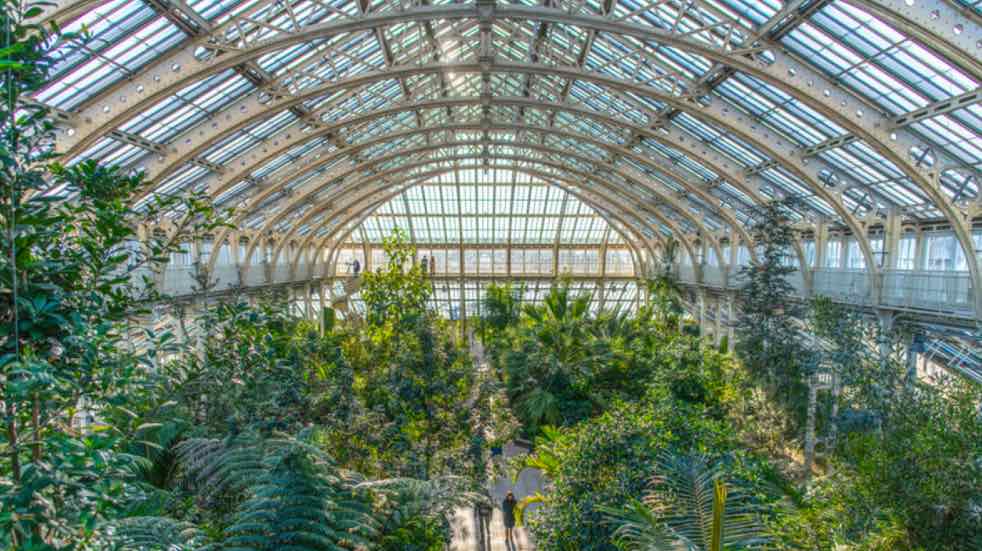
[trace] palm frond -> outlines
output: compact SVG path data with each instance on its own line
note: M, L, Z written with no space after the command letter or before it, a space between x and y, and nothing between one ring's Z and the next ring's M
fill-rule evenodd
M751 548L761 546L767 542L759 517L759 508L739 484L726 484L723 461L710 462L704 455L681 455L665 453L658 460L658 470L651 480L650 491L641 502L642 512L636 505L624 513L610 512L612 519L622 523L618 532L623 534L629 549L675 549L671 547L634 546L633 542L643 542L645 537L654 541L659 534L667 534L697 550L715 551L714 544L718 548Z
M546 497L538 492L533 495L528 496L520 500L515 506L514 513L516 525L520 527L524 525L525 510L526 510L528 506L537 503L543 503L546 501Z

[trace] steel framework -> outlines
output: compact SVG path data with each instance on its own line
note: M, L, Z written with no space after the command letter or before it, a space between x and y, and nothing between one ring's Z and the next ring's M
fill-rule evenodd
M144 170L160 192L205 188L218 203L238 205L235 225L252 231L245 260L275 235L271 264L279 264L287 246L299 245L288 265L333 256L366 216L408 187L469 167L511 169L559 186L598 210L614 230L630 237L639 263L658 257L660 243L671 234L694 259L707 247L720 260L740 243L755 255L746 227L755 205L788 195L804 199L795 216L800 230L818 242L831 225L855 237L872 289L880 285L882 270L894 269L903 224L943 223L956 239L974 290L982 286L975 224L982 224L979 121L982 27L977 10L939 0L797 0L773 8L735 0L604 1L474 2L290 0L218 3L152 0L127 35L133 37L156 23L173 30L133 66L117 42L59 45L74 60L84 50L121 76L82 86L77 75L93 66L69 61L36 100L58 110L58 149L69 158L98 157ZM123 8L103 0L60 2L40 18L67 26L102 22L125 24ZM928 82L910 82L916 69L895 64L886 54L899 51L934 57L954 83L946 95L927 92ZM864 21L859 28L886 38L875 48L843 32L821 51L808 52L807 38L827 30L831 9ZM891 85L861 84L860 69ZM919 101L891 101L890 86ZM890 234L874 249L872 229ZM214 240L219 246L237 233L226 229ZM808 263L800 242L796 252L802 267ZM975 312L982 316L982 293L976 293Z

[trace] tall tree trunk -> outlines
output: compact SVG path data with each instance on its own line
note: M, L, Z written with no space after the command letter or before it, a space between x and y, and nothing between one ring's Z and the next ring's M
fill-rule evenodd
M835 446L838 429L838 402L840 391L840 383L838 373L832 372L832 386L831 390L832 396L832 400L830 412L830 422L828 440L826 450Z
M7 426L8 438L8 445L10 449L12 475L15 483L19 483L21 479L21 467L19 455L18 429L16 419L16 406L11 403L7 406L8 422Z
M817 391L817 378L815 374L808 376L808 399L804 451L804 476L807 483L810 479L814 460L816 441L816 429Z

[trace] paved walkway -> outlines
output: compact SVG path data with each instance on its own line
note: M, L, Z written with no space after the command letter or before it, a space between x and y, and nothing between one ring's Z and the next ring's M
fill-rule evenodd
M507 491L513 491L518 501L543 489L543 481L540 472L536 469L526 469L521 472L517 482L513 484L509 477L501 477L494 481L491 491L495 506L490 528L491 551L532 551L536 548L524 528L515 528L514 537L517 547L510 549L505 542L505 532L500 505ZM452 551L478 551L478 539L476 519L471 508L464 508L457 511L453 522L454 538L451 548ZM504 448L504 454L507 459L525 453L524 448L509 444ZM526 512L532 511L538 505L532 504Z

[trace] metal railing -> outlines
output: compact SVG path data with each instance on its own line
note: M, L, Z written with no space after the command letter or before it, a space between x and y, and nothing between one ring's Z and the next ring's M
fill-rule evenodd
M892 270L883 272L881 304L897 307L923 309L941 312L965 313L971 315L974 311L974 300L975 294L969 274L964 272L918 271Z
M837 301L865 306L878 305L886 307L928 311L934 313L974 317L975 292L968 272L934 271L889 270L877 274L878 281L874 282L870 273L864 270L823 268L812 270L811 275L812 286L810 292L806 285L804 274L800 271L795 271L787 276L797 295L803 298L813 295L827 296ZM735 268L727 275L721 266L702 266L703 279L698 281L696 267L689 265L679 265L677 273L680 281L686 284L733 290L741 288L745 282L745 277ZM875 283L879 283L879 296L875 296Z
M869 273L863 270L816 269L812 271L813 281L813 294L827 296L833 299L854 304L869 304L873 303L871 282Z
M796 270L787 278L800 298L821 294L845 303L928 311L934 313L974 317L975 292L968 272L888 270L880 273L878 282L871 281L869 272L862 270L845 270L824 268L811 271L812 289L806 289L804 273ZM271 285L298 284L325 277L326 270L323 265L311 266L303 262L293 270L287 265L271 267L262 264L249 266L245 271L234 265L218 265L211 276L209 292L223 292L239 287L259 287ZM690 265L678 265L677 270L680 281L686 284L733 290L743 286L744 278L735 267L729 274L721 266L709 265L701 266L702 280L697 279L697 267ZM197 280L197 265L178 266L170 265L155 279L162 294L173 296L186 296L200 291ZM874 296L876 288L880 289L879 296Z

